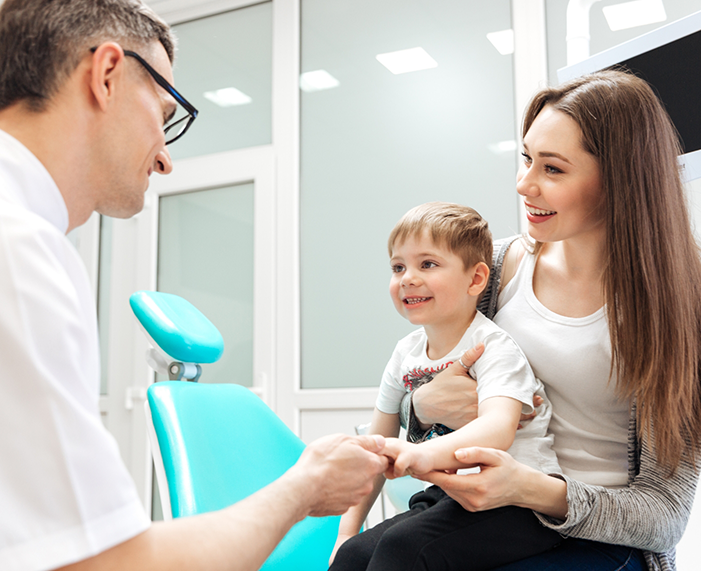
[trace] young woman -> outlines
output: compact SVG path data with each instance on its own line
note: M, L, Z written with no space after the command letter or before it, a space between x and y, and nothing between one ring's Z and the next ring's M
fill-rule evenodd
M439 485L471 512L512 504L534 510L543 524L567 537L555 550L502 569L674 569L673 549L683 533L694 496L701 448L701 260L692 232L677 161L679 147L676 133L658 99L643 80L621 71L606 71L579 78L556 88L542 89L529 104L523 124L523 162L517 177L517 190L524 202L532 245L523 240L507 241L493 268L492 306L496 308L495 322L511 334L527 355L537 377L543 381L554 408L551 430L564 476L556 477L537 473L497 450L471 448L455 453L465 464L481 464L481 474L464 476L433 472L424 479ZM454 368L414 392L412 402L406 402L410 429L438 422L455 428L471 420L467 411L474 408L474 385Z

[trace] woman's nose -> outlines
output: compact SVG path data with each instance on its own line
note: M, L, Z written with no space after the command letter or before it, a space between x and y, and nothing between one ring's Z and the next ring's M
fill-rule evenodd
M539 194L539 189L533 173L531 169L522 164L519 168L517 175L516 191L523 196L534 196Z

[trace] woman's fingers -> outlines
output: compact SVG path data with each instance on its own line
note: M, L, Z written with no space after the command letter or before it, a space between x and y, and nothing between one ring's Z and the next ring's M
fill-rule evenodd
M468 369L472 366L483 353L485 348L483 343L481 343L476 346L469 349L463 353L459 360L459 364Z

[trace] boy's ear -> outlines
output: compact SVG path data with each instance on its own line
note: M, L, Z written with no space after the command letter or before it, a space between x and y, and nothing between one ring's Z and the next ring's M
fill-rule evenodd
M470 271L472 274L472 281L468 289L468 294L471 296L477 296L484 290L488 283L490 271L489 267L483 262L477 262Z

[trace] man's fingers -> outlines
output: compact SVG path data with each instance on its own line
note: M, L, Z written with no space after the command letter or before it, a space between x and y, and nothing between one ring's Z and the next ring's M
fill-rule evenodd
M465 351L460 358L460 362L461 362L463 366L468 368L472 366L482 354L484 351L484 344L480 342L480 344Z
M385 445L385 439L382 435L374 434L372 435L365 435L356 437L357 442L364 448L370 452L378 453L384 449Z

